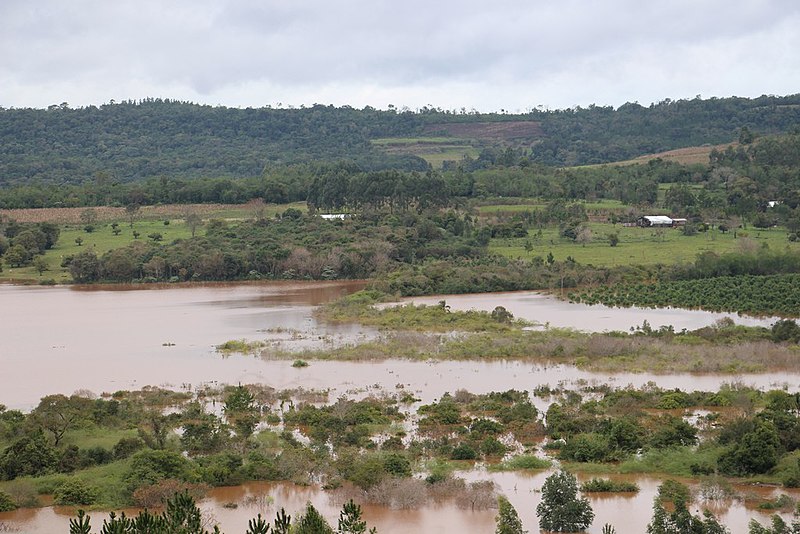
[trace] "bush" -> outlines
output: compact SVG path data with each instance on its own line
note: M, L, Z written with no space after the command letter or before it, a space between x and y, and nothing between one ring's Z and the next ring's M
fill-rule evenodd
M140 487L154 484L166 479L175 479L189 482L192 477L191 463L179 453L165 450L148 450L138 451L132 458L129 472L126 477L126 481L131 492Z
M98 497L98 490L79 479L70 479L63 483L55 490L54 497L54 503L60 505L91 505L95 503Z
M661 484L658 489L658 499L660 500L674 503L679 502L689 502L690 498L690 493L689 488L685 485L672 479L668 479Z
M403 455L396 453L389 453L384 458L384 470L392 476L401 477L406 477L411 476L412 472L410 461Z
M580 434L568 440L562 448L560 452L560 458L573 461L582 462L602 462L610 459L611 453L608 439L604 436L600 434Z
M451 454L451 459L456 460L473 460L477 458L477 452L470 444L462 443L454 448Z
M489 471L504 471L527 470L536 470L549 468L553 463L548 460L540 458L533 455L524 454L522 455L515 456L499 464L489 466Z
M639 488L637 484L629 482L619 481L614 481L607 479L600 479L594 478L582 484L581 489L582 492L638 492Z
M17 507L15 503L10 495L0 490L0 512L6 512L15 510Z
M144 443L140 438L132 437L128 437L124 438L121 438L114 446L112 451L114 458L118 460L127 458L137 451L144 447Z

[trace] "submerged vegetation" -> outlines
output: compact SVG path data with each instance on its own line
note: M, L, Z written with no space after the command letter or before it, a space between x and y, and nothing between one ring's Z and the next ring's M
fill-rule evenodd
M362 291L323 306L318 312L319 318L342 322L357 322L382 329L379 339L346 346L302 351L303 358L359 361L397 358L447 360L522 360L541 364L556 363L572 364L586 370L612 372L692 372L735 373L795 369L800 358L797 343L800 339L800 327L792 320L779 321L771 328L738 326L731 320L722 320L713 325L690 331L676 331L670 327L653 329L646 323L632 332L585 333L566 329L536 327L514 317L500 305L492 312L450 310L445 300L434 306L416 305L395 305L385 302L389 296L375 291ZM294 359L298 353L268 350L261 357Z

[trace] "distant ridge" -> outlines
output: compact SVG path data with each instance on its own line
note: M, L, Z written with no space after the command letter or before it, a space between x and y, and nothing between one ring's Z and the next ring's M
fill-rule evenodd
M665 101L645 107L632 102L616 108L599 106L551 111L535 110L522 114L490 113L461 113L425 108L415 112L315 105L296 109L214 107L170 100L150 99L74 109L65 104L43 109L0 109L0 185L81 183L101 175L114 181L129 182L166 176L182 179L260 176L265 169L288 165L349 160L366 170L392 169L425 171L432 165L478 156L482 150L513 148L529 156L534 163L561 167L627 161L641 156L691 147L732 143L743 126L756 134L782 133L800 125L800 95Z

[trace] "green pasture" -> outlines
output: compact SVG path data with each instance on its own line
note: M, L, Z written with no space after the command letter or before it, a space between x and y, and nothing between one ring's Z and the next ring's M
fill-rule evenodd
M161 243L169 243L177 239L191 238L191 230L182 218L165 217L157 219L151 215L141 217L131 226L129 221L124 219L96 223L94 232L86 232L83 225L60 225L61 232L57 244L43 256L49 269L40 276L33 264L15 269L3 263L0 281L30 281L35 282L52 279L58 282L68 282L72 280L67 270L60 266L63 258L92 248L98 256L110 250L123 247L135 241L133 231L139 232L138 241L152 242L150 234L158 233L162 235ZM305 212L307 207L304 201L281 205L267 204L261 206L245 205L214 210L200 214L204 224L211 219L240 220L258 217L273 217L289 208L295 208ZM113 221L118 223L119 235L114 235L112 225ZM201 226L196 229L196 235L202 235L205 229ZM82 239L80 246L75 242L76 238Z
M444 161L459 161L465 156L477 158L481 151L471 145L470 140L452 137L415 137L413 138L385 138L375 139L370 142L374 145L390 152L413 154L424 159L432 166L436 168L441 168Z
M425 150L416 153L416 155L426 160L429 164L435 168L441 168L444 161L460 161L464 156L468 156L472 158L476 158L480 155L480 150L467 146L442 146L437 149Z
M139 232L138 241L153 241L148 235L159 232L162 236L161 243L168 243L177 239L191 237L191 231L183 220L172 220L168 226L160 221L136 221L132 228L128 222L119 221L120 235L113 235L111 224L97 224L93 232L86 232L82 226L70 225L62 226L60 236L55 246L43 255L49 269L40 276L33 265L15 268L5 265L0 275L0 280L27 280L36 281L50 279L60 282L72 281L67 269L60 266L64 257L92 249L99 255L113 249L125 246L135 241L133 231ZM75 242L76 238L83 239L80 246ZM204 231L199 228L198 232Z
M530 259L538 256L544 258L551 252L557 261L565 261L569 256L579 263L603 266L690 263L701 253L707 251L721 253L738 250L743 247L761 247L765 245L774 250L800 247L800 243L788 242L786 231L780 227L762 230L751 228L723 233L715 229L689 236L684 235L681 228L655 229L651 228L625 227L619 224L601 223L588 223L593 235L591 241L583 244L559 236L557 228L542 228L540 236L535 228L528 231L528 237L495 239L490 242L490 251L512 258ZM620 241L616 247L611 247L607 236L611 233L617 233ZM526 243L530 244L530 250L526 250Z

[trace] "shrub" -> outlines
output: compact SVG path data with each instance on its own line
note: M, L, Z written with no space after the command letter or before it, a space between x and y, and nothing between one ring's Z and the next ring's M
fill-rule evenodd
M473 460L477 458L477 452L470 444L462 443L454 448L451 454L451 459L456 460Z
M90 505L95 503L98 497L98 493L96 489L80 479L70 479L63 483L55 490L54 497L54 503L60 505Z
M406 477L411 476L412 472L410 461L403 455L396 453L389 453L384 458L384 470L392 476L401 477Z
M549 468L552 464L549 460L540 458L533 455L524 454L522 455L515 456L499 464L489 466L489 471L503 471L526 470L536 470Z
M115 459L123 459L128 457L137 451L144 447L144 443L140 438L132 437L126 437L120 439L114 446L112 451Z
M10 495L0 490L0 512L6 512L16 510L17 506Z
M689 488L685 485L672 479L668 479L661 484L658 489L658 499L662 501L666 501L674 503L679 502L689 502L690 498L690 493Z
M154 484L165 479L174 479L188 481L191 477L191 463L179 453L165 450L147 450L138 451L132 458L129 472L126 477L126 481L131 492L140 487Z
M619 481L614 481L607 479L600 479L594 478L582 484L581 489L582 492L638 492L639 488L637 484L629 482Z

